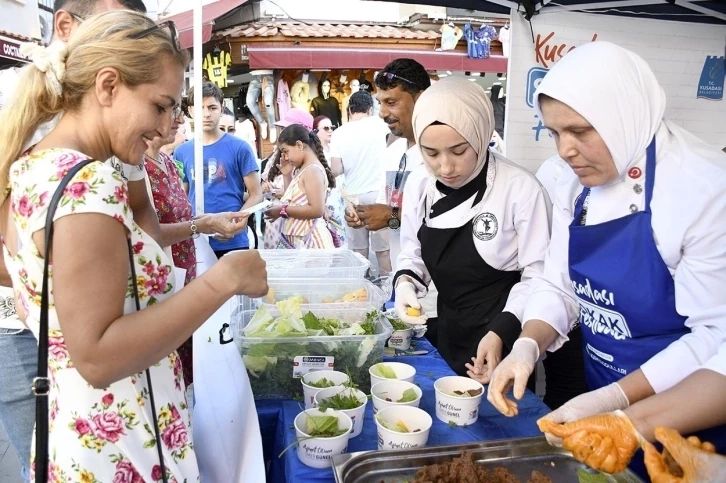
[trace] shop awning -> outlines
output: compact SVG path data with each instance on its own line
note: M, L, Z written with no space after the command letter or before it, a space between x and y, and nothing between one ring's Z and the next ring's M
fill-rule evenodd
M392 49L358 49L327 47L310 47L290 48L268 47L247 45L250 69L331 69L382 68L392 60L403 57L411 58L421 63L426 69L479 72L507 72L507 58L495 54L487 59L471 59L463 52L456 52Z
M20 44L27 42L35 42L33 39L21 36L14 35L0 30L0 57L16 61L29 62L29 59L20 53Z
M202 39L203 43L209 41L211 38L214 21L234 9L244 4L248 0L220 0L203 6L202 21ZM167 21L173 21L179 33L179 38L182 48L189 48L193 47L193 11L189 10L184 12L161 19L160 22Z

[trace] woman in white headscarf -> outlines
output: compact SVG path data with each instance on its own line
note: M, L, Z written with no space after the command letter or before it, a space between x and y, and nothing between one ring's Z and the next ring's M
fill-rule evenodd
M487 382L488 374L483 367L484 358L476 365L477 348L489 355L492 365L501 359L503 346L508 351L521 330L520 320L532 277L541 274L549 235L548 205L544 191L533 175L488 149L494 127L492 105L481 87L464 79L448 78L433 85L421 94L414 107L413 122L416 141L422 153L425 169L413 173L405 185L401 234L401 250L395 282L396 313L406 324L426 323L426 313L414 317L408 312L422 309L417 299L424 296L431 279L438 288L438 350L447 362L458 374L471 376Z
M726 337L726 155L663 118L666 104L665 94L646 62L634 53L607 42L594 42L577 48L560 60L542 81L536 94L538 113L556 140L559 155L570 167L559 181L555 192L552 236L543 277L537 282L524 312L524 328L510 355L495 370L487 397L503 414L516 415L516 403L503 396L513 382L515 398L521 397L525 384L541 353L557 350L577 324L582 327L587 380L590 392L577 397L546 417L558 423L625 408L653 394L665 391L705 364ZM720 427L701 437L712 441L721 452L726 441L726 428Z

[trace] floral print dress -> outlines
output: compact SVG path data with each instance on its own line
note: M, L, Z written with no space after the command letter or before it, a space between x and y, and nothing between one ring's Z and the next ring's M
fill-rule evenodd
M165 172L151 160L147 160L145 164L151 188L154 204L160 224L172 224L191 221L192 217L192 207L184 190L182 180L171 157L164 153L159 152L159 161L165 165ZM191 282L196 276L196 252L194 240L190 238L171 245L173 261L175 266L186 270L185 279L185 286ZM191 337L176 350L182 361L185 385L190 386L193 381L193 337Z
M49 397L49 483L150 483L162 480L150 407L149 390L144 372L116 382L104 389L94 389L78 373L66 347L51 295L49 314L49 375L51 382ZM89 157L71 150L52 149L25 156L14 163L10 170L11 205L13 220L18 232L18 252L13 258L5 250L5 257L18 301L27 315L26 324L38 336L43 266L43 260L32 238L33 233L43 229L49 201L63 176L75 165ZM138 279L129 282L125 303L125 313L136 311L131 283L136 283L139 289L142 309L172 294L174 278L171 263L157 243L134 223L128 203L127 186L117 171L107 163L94 162L81 169L67 187L53 219L83 213L105 214L123 224L131 236ZM191 422L185 395L181 362L174 351L150 369L163 452L169 481L179 483L200 481L197 464L190 436ZM52 266L49 281L52 288Z

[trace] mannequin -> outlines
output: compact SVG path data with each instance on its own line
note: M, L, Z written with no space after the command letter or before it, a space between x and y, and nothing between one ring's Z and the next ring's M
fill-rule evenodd
M341 110L337 99L331 96L331 81L328 79L324 79L319 85L320 95L312 100L310 111L314 117L321 115L328 117L331 121L334 128L341 126Z
M360 81L357 79L353 79L350 83L351 94L344 97L342 104L342 122L347 124L348 120L348 107L350 96L360 90Z

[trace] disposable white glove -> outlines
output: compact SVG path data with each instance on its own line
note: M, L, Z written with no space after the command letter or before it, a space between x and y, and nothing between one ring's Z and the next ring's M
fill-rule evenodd
M472 357L472 364L466 363L467 375L471 378L483 384L488 384L494 371L501 361L503 342L501 338L494 332L490 331L483 337L478 346L476 357Z
M572 399L562 406L544 417L543 419L551 420L556 423L563 423L575 421L594 415L611 412L624 409L629 406L629 400L618 383L612 383L612 384L590 392L583 394ZM548 433L544 433L549 443L555 446L562 446L562 440Z
M508 399L505 394L514 386L514 397L518 400L524 396L528 379L532 372L539 357L539 346L533 338L520 338L514 344L511 352L498 366L493 372L487 396L488 401L505 416L512 417L518 415L518 408L516 402Z
M427 315L423 312L417 316L408 315L407 308L422 310L421 305L418 300L417 290L412 282L402 280L397 285L395 291L395 304L394 306L396 314L401 321L409 325L424 325L427 321Z

